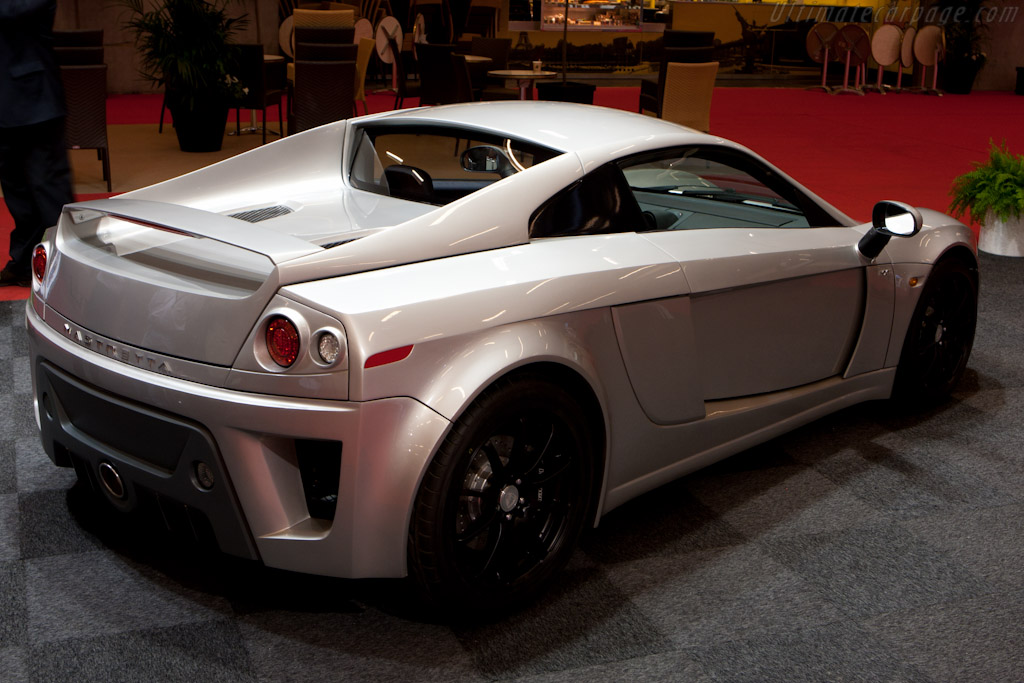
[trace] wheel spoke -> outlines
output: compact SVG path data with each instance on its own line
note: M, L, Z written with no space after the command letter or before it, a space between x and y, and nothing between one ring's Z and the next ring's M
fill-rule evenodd
M552 463L544 461L545 468L539 466L534 470L535 474L529 478L529 482L535 486L541 486L552 483L555 480L560 478L568 471L572 461L572 457L568 455L560 453L555 456L556 461Z
M496 565L496 561L499 554L499 549L504 547L503 539L504 535L504 525L499 522L493 526L492 532L488 537L488 542L486 547L481 553L484 557L478 576L483 576L489 573L496 573L501 570Z
M567 514L569 505L562 497L552 497L546 501L536 503L533 509L533 515L536 520L546 520L551 518L560 516L564 517Z
M563 527L568 513L569 506L561 500L554 500L536 509L532 520L517 529L517 557L521 559L519 566L528 565L533 566L547 557L555 540Z
M514 438L510 467L518 476L524 476L535 469L546 453L554 437L555 431L555 425L548 421L537 423L531 417L522 421Z
M494 524L499 519L498 515L499 511L497 505L486 505L486 502L482 507L481 513L479 517L471 522L464 531L456 536L456 541L463 544L469 543L475 539L482 533L492 527L496 529L496 533L500 532L500 523Z
M504 473L505 465L492 441L490 439L481 446L480 450L482 451L489 463L492 471L495 475L500 476Z

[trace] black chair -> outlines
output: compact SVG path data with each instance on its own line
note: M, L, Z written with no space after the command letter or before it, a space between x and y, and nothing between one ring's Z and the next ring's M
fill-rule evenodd
M56 30L52 32L54 47L103 47L103 29L74 29L72 30Z
M503 4L502 0L470 0L470 4L466 14L466 18L463 32L467 34L474 34L488 38L494 38L500 28L500 17Z
M406 97L418 97L420 94L420 85L409 82L407 72L405 60L405 53L403 53L395 40L392 37L389 42L394 61L396 84L394 109L398 109L402 108Z
M452 57L454 46L449 44L419 44L415 46L420 78L420 106L443 104L453 102L454 92L452 86L455 77Z
M453 69L453 74L452 83L444 103L469 102L475 101L477 98L472 84L470 72L465 55L459 54L453 54L451 57Z
M83 65L61 66L61 74L65 97L66 112L65 123L65 142L68 149L96 149L98 158L102 163L103 178L106 182L109 193L112 189L106 121L106 83L107 67L104 63L97 65Z
M441 44L450 43L455 37L451 8L446 0L412 0L409 4L409 11L406 25L410 27L414 25L417 14L422 14L424 18L427 42Z
M269 106L277 105L279 120L279 130L275 134L283 137L284 113L282 109L282 100L284 80L283 68L285 63L268 64L264 58L264 49L262 44L239 44L239 82L248 90L235 104L236 122L236 135L241 132L240 119L240 110L244 108L253 111L259 110L262 114L262 143L265 145L268 125L267 110ZM274 65L282 68L273 69Z
M295 61L295 74L293 102L289 122L289 134L306 130L322 125L351 117L354 109L355 81L355 61L301 61Z
M469 70L477 100L518 100L520 96L519 88L504 88L504 80L487 77L487 71L509 69L509 57L511 50L511 39L503 38L491 38L474 36L471 41L470 54L491 58L490 62L482 64L469 64Z
M666 30L663 35L663 47L657 76L646 77L642 79L639 100L639 111L649 111L660 117L665 80L667 70L666 66L669 62L692 63L701 63L713 61L714 47L714 31L698 31Z
M474 55L487 57L491 59L488 69L507 69L512 45L511 39L507 38L494 38L475 36L471 39L470 48L470 53Z
M63 66L91 65L104 64L104 48L101 46L71 46L61 47L59 46L54 48L54 52L58 65Z

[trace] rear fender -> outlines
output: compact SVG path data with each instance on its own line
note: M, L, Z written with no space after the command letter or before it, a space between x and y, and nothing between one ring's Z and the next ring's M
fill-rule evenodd
M364 387L373 387L373 395L394 381L402 383L406 390L415 386L415 397L449 420L456 420L479 394L501 377L519 368L538 363L553 363L564 366L582 377L600 401L604 403L596 367L605 367L609 360L619 358L607 309L594 309L558 317L525 321L480 332L414 346L417 362L404 369L402 363L365 370ZM593 334L595 328L604 328L604 335Z
M563 386L566 372L571 372L589 387L592 396L581 396L580 401L603 434L598 464L601 480L596 500L595 521L603 514L603 503L607 486L607 451L611 432L609 400L635 401L616 342L609 310L602 308L537 320L520 322L474 334L450 338L438 342L415 345L418 362L405 369L402 362L370 369L374 389L392 384L416 387L414 397L454 423L476 399L479 395L501 378L519 370L532 368ZM600 416L593 408L594 402L600 406ZM565 372L552 372L554 366L561 368ZM599 376L596 367L603 369Z

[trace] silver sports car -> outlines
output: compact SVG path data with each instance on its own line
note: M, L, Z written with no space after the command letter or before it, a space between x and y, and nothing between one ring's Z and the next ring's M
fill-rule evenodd
M155 511L158 519L232 553L283 569L342 577L409 577L432 603L467 609L510 606L537 593L566 562L582 530L622 503L661 484L853 403L893 397L909 405L941 400L962 375L973 343L979 275L972 232L951 217L888 200L876 204L872 224L858 224L753 152L728 141L638 114L562 103L502 102L403 110L342 121L285 139L191 174L111 199L70 205L35 253L33 289L27 311L37 418L46 453L123 511Z

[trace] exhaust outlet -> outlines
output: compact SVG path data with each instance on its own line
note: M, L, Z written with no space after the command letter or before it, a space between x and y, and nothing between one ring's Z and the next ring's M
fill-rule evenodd
M114 466L108 462L102 462L98 467L99 479L108 494L116 500L124 500L126 493L126 489L123 481L120 475Z

